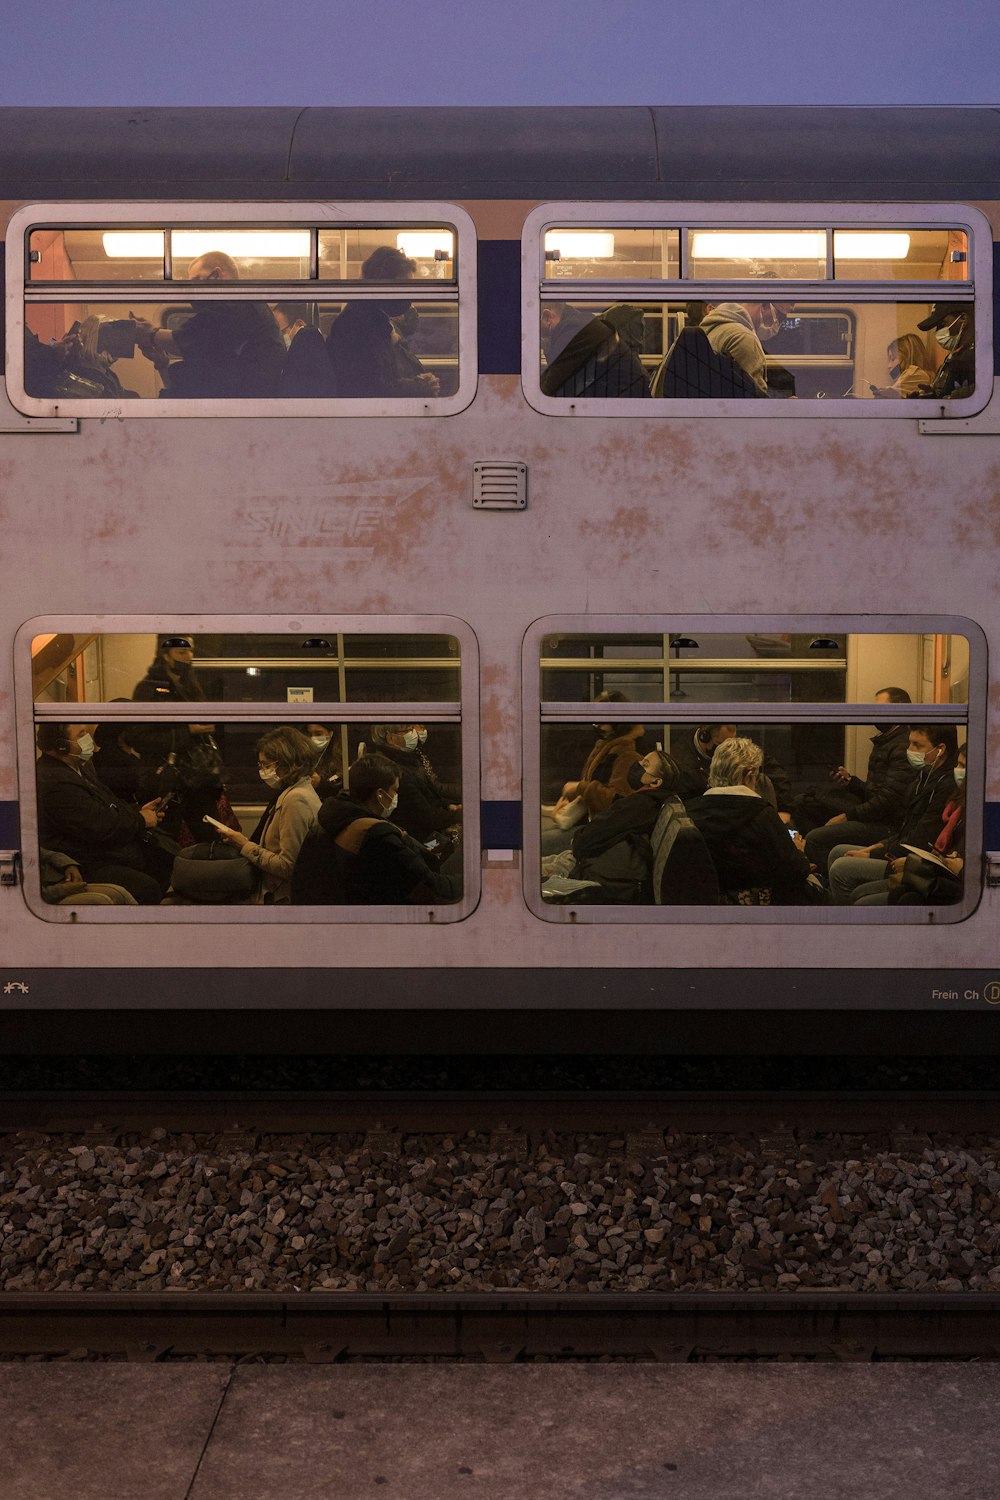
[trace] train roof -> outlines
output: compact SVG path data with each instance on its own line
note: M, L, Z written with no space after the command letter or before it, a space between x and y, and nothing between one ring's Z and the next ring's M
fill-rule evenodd
M823 107L624 106L620 107L394 108L0 108L0 198L11 199L414 199L550 198L819 201L832 200L990 200L1000 197L1000 109L993 107Z

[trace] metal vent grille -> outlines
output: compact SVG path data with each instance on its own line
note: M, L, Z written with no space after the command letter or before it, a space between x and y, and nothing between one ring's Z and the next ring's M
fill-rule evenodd
M517 461L481 461L474 464L474 483L473 508L518 509L525 508L527 499L527 465Z

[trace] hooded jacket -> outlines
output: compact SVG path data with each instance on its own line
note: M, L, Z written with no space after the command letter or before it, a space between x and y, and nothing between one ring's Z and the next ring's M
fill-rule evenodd
M796 848L778 814L763 798L748 789L729 787L710 790L703 795L686 802L687 812L705 840L717 872L720 888L724 893L751 888L770 889L773 904L799 904L811 901L812 895L807 882L810 867L803 854Z
M910 766L907 757L909 731L907 725L895 725L873 736L865 781L853 776L847 790L861 799L847 811L849 819L863 823L893 827L901 820L917 775Z
M760 395L767 396L766 361L764 351L749 314L741 303L723 302L714 307L705 317L699 326L716 352L731 359L744 370L754 383Z
M420 846L389 821L374 817L369 809L345 793L326 799L319 807L317 822L303 840L291 879L292 904L336 904L381 905L425 901L456 901L461 895L460 878L441 873L430 861ZM358 821L368 826L357 831L362 836L359 851L354 854L335 841Z

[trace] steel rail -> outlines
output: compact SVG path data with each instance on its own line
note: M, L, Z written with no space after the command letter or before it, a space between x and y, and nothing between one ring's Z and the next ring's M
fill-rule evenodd
M406 1133L484 1130L529 1132L586 1130L726 1134L743 1131L782 1134L804 1149L809 1135L836 1134L897 1137L908 1132L945 1132L980 1137L1000 1137L1000 1091L869 1092L837 1091L488 1091L219 1091L131 1091L5 1091L0 1098L0 1135L31 1129L58 1134L109 1133L161 1125L184 1131L251 1134L342 1133L391 1130ZM642 1154L651 1154L655 1141L645 1143Z
M11 1293L0 1296L0 1353L7 1355L99 1355L150 1362L203 1354L235 1358L276 1355L316 1362L418 1358L504 1363L533 1359L568 1360L608 1357L679 1362L787 1358L851 1361L954 1359L1000 1360L1000 1294L762 1293L517 1294L505 1291L466 1294L256 1293Z

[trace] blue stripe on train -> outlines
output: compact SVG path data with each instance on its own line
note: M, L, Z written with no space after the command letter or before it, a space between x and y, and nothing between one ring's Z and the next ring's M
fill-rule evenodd
M479 369L482 374L519 374L521 361L520 336L520 243L515 240L481 240L478 247L478 307Z
M523 810L521 801L484 801L481 805L481 840L484 848L495 849L503 848L520 849L523 843L522 832ZM18 804L12 801L0 801L0 847L10 849L20 847ZM985 848L993 850L1000 849L1000 803L993 802L985 804Z

